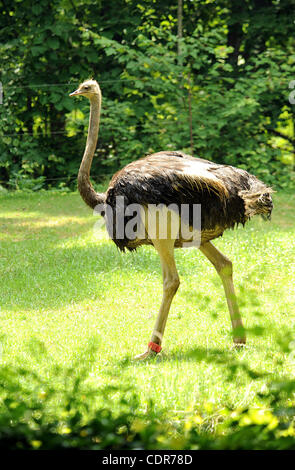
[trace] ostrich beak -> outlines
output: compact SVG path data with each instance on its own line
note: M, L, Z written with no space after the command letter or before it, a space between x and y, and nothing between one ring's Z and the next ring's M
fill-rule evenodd
M82 94L80 93L82 92L78 89L68 95L70 96L70 97L78 95Z

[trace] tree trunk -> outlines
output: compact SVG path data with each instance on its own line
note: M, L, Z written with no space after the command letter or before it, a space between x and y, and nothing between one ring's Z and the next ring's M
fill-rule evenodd
M183 21L182 23L183 17L183 4L182 0L178 0L178 4L177 21L177 47L178 65L181 66L182 64L182 60L181 55L182 51L181 49L181 45L183 34Z

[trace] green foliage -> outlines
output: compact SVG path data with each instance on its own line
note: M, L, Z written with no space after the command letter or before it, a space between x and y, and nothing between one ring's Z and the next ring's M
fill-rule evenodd
M276 187L294 189L294 105L288 102L289 84L294 77L294 43L292 27L295 11L288 0L260 3L255 0L249 0L241 7L229 0L218 2L183 1L183 38L180 44L177 38L177 2L143 0L139 3L122 0L108 0L108 9L102 1L40 0L33 8L29 0L11 3L1 2L0 31L0 49L3 66L0 77L4 91L3 103L0 107L0 184L15 188L15 174L20 173L19 179L43 177L45 187L61 181L68 184L77 172L85 141L89 104L84 101L69 99L68 94L81 80L92 76L100 82L104 97L101 133L92 172L96 180L100 181L127 163L150 152L166 149L182 149L205 158L246 168ZM190 138L189 111L189 94L191 98L193 143ZM84 113L78 118L78 110Z
M141 412L139 406L140 402L133 387L128 388L111 386L101 388L85 386L89 373L90 366L89 357L95 357L92 345L68 370L56 366L48 382L24 367L0 366L0 377L1 411L0 416L0 448L11 450L37 449L42 450L72 449L87 450L113 449L117 450L148 449L174 449L247 450L251 449L270 450L295 449L295 424L294 419L295 403L294 399L295 381L291 380L270 383L260 395L260 406L255 408L223 409L213 436L210 430L210 423L217 411L208 403L199 411L187 410L185 418L171 420L167 414L157 411L150 400L147 412ZM47 354L44 345L35 341L32 345L32 354ZM229 362L226 366L231 377L236 376L237 364ZM95 402L100 396L105 404L98 408ZM119 414L114 413L114 402L118 403L121 410ZM259 374L254 374L248 369L249 377L254 380L259 378ZM55 401L59 404L58 410L51 405ZM25 386L29 381L30 389ZM60 384L58 389L56 383Z

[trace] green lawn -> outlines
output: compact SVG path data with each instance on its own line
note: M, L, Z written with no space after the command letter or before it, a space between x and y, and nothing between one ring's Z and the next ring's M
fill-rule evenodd
M132 361L133 356L144 351L149 340L163 291L158 255L152 247L144 247L133 253L121 254L113 243L104 236L97 237L93 229L97 219L75 193L42 192L8 194L0 196L0 222L1 320L2 364L21 366L38 373L46 383L58 388L53 372L57 365L65 369L74 366L77 375L87 361L91 368L84 385L99 389L105 385L112 385L116 388L108 394L115 410L119 410L116 387L123 390L127 386L138 394L140 411L147 410L152 399L156 410L164 410L180 420L190 408L197 411L214 410L215 418L224 407L240 407L257 404L259 400L256 395L270 378L294 376L294 356L277 344L288 337L294 326L295 312L294 265L295 241L295 195L275 193L274 199L275 207L271 223L256 219L236 230L226 232L223 237L215 241L216 246L233 261L235 282L242 314L248 333L248 346L241 351L232 350L231 329L225 298L220 280L209 262L195 249L176 250L176 259L182 284L172 304L164 337L163 352L157 359L142 363ZM246 364L251 370L271 374L257 380L252 379L241 369L229 380L227 363ZM87 349L95 343L95 351ZM103 400L98 393L97 402Z

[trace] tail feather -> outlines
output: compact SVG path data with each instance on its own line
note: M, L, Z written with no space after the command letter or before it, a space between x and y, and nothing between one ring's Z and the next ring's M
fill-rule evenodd
M266 220L270 220L273 207L273 204L271 195L273 192L272 188L268 187L261 183L261 186L256 187L249 190L243 190L238 193L241 198L243 199L245 208L245 217L250 218L255 215L260 215Z

